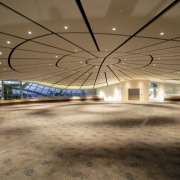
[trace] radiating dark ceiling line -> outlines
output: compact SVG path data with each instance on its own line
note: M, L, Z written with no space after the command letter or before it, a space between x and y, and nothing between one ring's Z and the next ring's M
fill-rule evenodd
M114 75L119 81L120 83L121 81L119 78L109 66L108 64L107 66Z
M80 71L76 72L60 80L55 82L53 85L53 86L61 81L63 81L68 78L78 73L80 73L78 72Z
M79 79L80 78L85 74L88 73L91 69L95 67L94 65L93 67L92 67L86 71L84 72L82 73L84 74L82 74L75 79L71 82L70 82L66 88L67 90L68 86L69 86Z
M82 87L92 74L91 72L89 75L82 84L79 89L83 88Z
M69 70L66 72L60 74L54 75L56 76L60 76L64 74L79 70L80 69L81 69L85 67L80 67L75 69ZM58 72L55 72L51 74L57 73ZM42 79L45 80L47 79ZM80 71L78 71L78 72L79 72ZM43 74L43 76L44 76L44 75Z
M8 33L2 32L0 32L0 34L2 34L8 36L14 37L22 40L29 40L27 39L22 37L16 36L18 35L13 35Z
M65 38L54 32L48 28L42 25L26 16L17 11L12 8L1 2L0 1L0 5L1 5L6 8L10 10L19 15L35 24L40 27L48 31L53 34L54 34L59 37L70 43L83 50L96 57L95 55L81 47Z
M58 63L65 57L67 56L65 55L59 59L58 60L56 63L56 67L58 67L59 69Z
M61 56L65 54L61 54L54 52L54 53L43 51L39 51L27 49L17 48L16 51L20 51L18 50L23 51L34 52L48 54L52 54L61 55ZM0 48L10 49L14 49L13 48L9 47L0 46ZM10 58L13 59L15 58ZM1 57L1 59L2 59L2 58Z
M107 76L106 72L104 72L106 81L107 86L109 86L107 78Z
M164 40L166 41L156 43L149 45L136 49L129 51L126 52L129 53L139 50L147 48L161 44L171 41L169 40ZM172 38L171 40L173 40ZM141 53L142 53L142 52L141 51Z
M133 80L133 78L128 75L120 70L118 68L118 72L119 71L126 76ZM120 67L116 65L115 65L113 66Z
M133 71L128 69L124 69L124 68L117 66L121 69L127 71L134 74L138 75L138 76L148 80L150 80L142 76L137 73L136 73Z
M179 2L179 0L176 0L174 1L168 6L153 18L142 27L132 35L126 40L116 48L108 54L105 58L109 57L114 52L125 44L134 37L146 28L151 24L156 21L156 20L164 14Z
M174 46L172 47L167 47L159 49L155 48L157 49L152 50L148 50L144 52L140 52L143 53L150 52L159 51L167 49L176 48L178 47L179 49L180 46Z
M147 72L147 67L143 72L143 73L149 75L153 77L156 77L154 75L160 76L164 77L169 78L169 77L162 74L160 74L156 72L155 71L152 76L152 72L148 71ZM139 71L140 71L140 70L136 70ZM158 78L157 76L156 78ZM141 71L142 71L143 70L141 70ZM147 74L147 73L148 73L149 74Z
M47 44L41 42L35 41L31 41L45 46L46 46L57 49L71 53L75 53L73 52L72 51L61 48Z
M95 82L96 84L97 78L98 76L102 66L105 60L112 54L121 47L128 42L138 34L146 28L151 24L154 22L160 17L164 14L179 2L179 0L176 0L174 1L168 6L153 18L143 26L141 28L128 38L122 43L107 55L101 63L96 77Z
M85 12L80 0L76 0L77 6L78 6L82 16L88 29L91 36L96 47L99 52L101 50L99 48L96 40L91 27Z

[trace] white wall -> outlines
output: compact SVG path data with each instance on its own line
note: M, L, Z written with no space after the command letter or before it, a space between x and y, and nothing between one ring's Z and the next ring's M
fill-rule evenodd
M121 101L119 100L126 101L128 100L128 89L140 88L140 101L148 101L149 99L149 81L143 80L134 80L132 81L125 81L120 84L120 83L113 85L108 86L106 87L98 88L97 91L97 95L104 96L105 98L105 100L114 100Z
M121 90L119 82L118 84L116 84L100 88L97 89L97 95L102 96L104 97L106 101L110 100L109 101L113 100L116 101L120 101L121 99Z
M149 101L149 94L150 82L147 80L132 80L130 81L125 81L120 84L122 84L121 87L121 91L122 99L123 101L127 101L128 99L128 89L136 89L136 88L140 89L140 101Z

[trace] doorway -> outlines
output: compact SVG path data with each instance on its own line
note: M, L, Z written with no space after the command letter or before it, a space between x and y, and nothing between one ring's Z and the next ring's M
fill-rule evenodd
M140 89L128 89L128 100L140 100Z

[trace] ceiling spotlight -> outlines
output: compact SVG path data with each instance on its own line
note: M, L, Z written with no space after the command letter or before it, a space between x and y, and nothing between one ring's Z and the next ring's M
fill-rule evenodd
M77 52L77 49L75 49L75 52Z
M157 58L160 59L162 58Z
M55 57L58 58L57 54Z
M0 52L0 55L2 55L2 52Z
M64 29L68 29L68 27L66 26L64 26Z
M31 35L33 33L30 31L28 31L28 34Z
M4 71L6 70L5 68Z
M116 31L116 28L112 28L113 31Z
M161 32L160 34L161 36L164 35L164 32Z
M10 44L12 42L8 41L7 40L7 44Z

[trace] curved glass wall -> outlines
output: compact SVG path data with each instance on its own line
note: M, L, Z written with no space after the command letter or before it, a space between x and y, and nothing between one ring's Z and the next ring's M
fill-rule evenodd
M33 83L24 82L18 81L0 81L0 99L5 100L15 99L19 99L24 98L22 99L34 98L53 97L63 97L82 96L87 96L88 92L88 90L63 90L61 89L48 87Z

